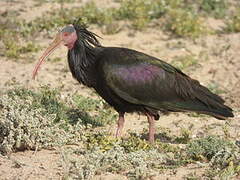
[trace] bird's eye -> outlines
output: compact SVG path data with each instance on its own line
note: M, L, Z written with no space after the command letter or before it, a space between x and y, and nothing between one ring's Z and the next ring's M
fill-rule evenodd
M69 33L65 32L64 31L63 36L67 36L68 34Z

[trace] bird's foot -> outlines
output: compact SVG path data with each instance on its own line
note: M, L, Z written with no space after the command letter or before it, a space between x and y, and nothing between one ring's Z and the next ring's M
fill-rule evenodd
M150 144L153 144L155 142L154 133L152 136L149 132L149 136L148 140Z
M123 131L119 128L118 127L115 134L115 138L117 138L121 137L122 133L121 131Z

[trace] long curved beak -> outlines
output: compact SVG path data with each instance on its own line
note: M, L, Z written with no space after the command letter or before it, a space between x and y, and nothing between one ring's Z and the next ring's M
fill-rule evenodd
M54 40L45 51L41 57L40 58L34 69L32 75L32 77L34 80L37 74L38 70L45 59L51 54L52 54L53 51L60 46L62 41L62 37L61 33L58 33L56 36L56 38Z

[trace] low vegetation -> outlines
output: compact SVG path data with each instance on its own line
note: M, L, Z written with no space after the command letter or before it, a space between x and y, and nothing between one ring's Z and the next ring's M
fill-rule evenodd
M101 129L101 126L114 123L115 116L111 108L99 99L95 100L78 95L73 95L63 99L60 95L57 89L52 90L45 86L37 92L20 87L17 87L2 94L0 101L0 154L8 154L14 151L33 150L38 150L42 148L53 148L62 147L63 158L69 158L63 163L69 163L65 166L69 168L65 174L65 178L89 179L98 174L106 173L106 172L123 174L132 179L141 179L161 174L164 170L179 167L191 163L204 162L209 164L207 170L204 174L205 177L222 177L226 178L233 177L240 173L240 149L231 141L214 136L203 137L198 139L192 140L190 130L182 129L181 136L172 136L169 132L162 129L162 133L156 136L169 139L166 143L158 139L154 145L148 143L144 132L138 134L130 132L128 136L121 139L116 139L108 132ZM77 147L64 149L64 145L73 144L79 145ZM171 143L176 143L185 144L185 146L177 146Z
M39 46L36 46L36 37L39 36L39 33L43 32L48 34L65 25L73 22L77 20L82 23L89 24L97 24L105 34L113 34L118 32L123 28L120 22L124 20L124 24L129 22L131 27L136 30L142 30L152 26L161 27L161 29L170 34L179 37L195 39L212 31L208 28L204 22L204 18L209 15L215 18L226 18L226 25L225 32L239 32L239 10L236 10L234 15L230 15L229 4L224 0L201 0L197 2L193 1L186 2L183 0L171 1L161 0L152 0L148 1L140 0L118 0L119 8L99 8L93 1L88 2L79 8L65 8L64 4L72 1L53 0L55 1L48 1L48 3L61 3L61 8L47 13L44 17L39 17L29 22L18 18L18 13L14 11L10 11L2 13L0 23L0 35L2 40L3 46L1 54L7 57L15 59L24 58L28 58L30 54L39 50Z
M105 107L101 100L94 100L76 95L74 105L70 106L65 105L59 95L58 90L51 90L47 87L42 87L40 92L35 92L22 88L17 88L9 91L0 97L0 152L5 154L14 151L29 149L38 149L43 147L48 148L55 146L71 143L76 143L80 141L82 137L83 130L91 127L102 126L111 123L115 115L108 107ZM96 107L103 109L104 110L99 112L94 112ZM89 114L94 113L94 115Z
M200 18L196 14L189 12L191 11L187 11L180 9L174 10L176 9L171 9L167 15L166 17L165 28L167 30L173 34L179 37L185 37L196 38L203 34L207 32Z
M226 32L229 32L233 33L240 32L240 8L238 8L226 21L227 27L225 29Z
M198 60L197 57L193 56L195 55L190 54L188 55L178 56L174 58L173 59L171 62L172 65L184 71L189 70L191 67L191 69L196 68L198 64Z
M227 0L200 0L199 3L200 1L199 5L199 9L204 12L205 15L210 15L216 18L223 18L226 14L228 4L229 5Z
M228 179L234 176L235 175L240 173L240 162L239 155L240 151L238 146L231 142L230 141L213 136L208 136L208 137L195 140L188 144L187 149L187 154L193 159L198 160L205 161L209 162L210 167L214 169L211 170L211 172L209 168L205 173L205 175L209 178L213 178L216 176L221 179Z

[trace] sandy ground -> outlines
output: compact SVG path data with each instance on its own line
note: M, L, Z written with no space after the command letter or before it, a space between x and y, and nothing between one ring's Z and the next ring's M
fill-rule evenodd
M104 46L119 46L131 48L141 51L169 62L177 56L193 54L198 58L198 64L197 68L188 70L187 74L194 78L198 79L203 85L207 85L212 82L217 82L226 93L222 95L226 101L234 110L235 117L226 121L219 121L211 117L206 116L202 117L190 117L186 114L180 113L173 113L167 116L163 116L160 120L156 122L158 129L165 128L169 128L172 134L179 135L182 128L192 128L193 137L206 133L223 135L223 128L227 123L229 129L230 137L234 139L239 139L240 135L240 62L239 58L240 56L240 34L220 35L210 35L199 39L194 42L189 40L179 39L171 39L159 29L148 29L143 32L135 32L132 30L126 29L114 35L103 35L97 27L91 25L90 29L103 38L100 40ZM44 84L48 84L52 87L62 87L62 94L76 91L81 95L89 96L91 90L85 88L73 79L68 69L66 58L67 50L63 47L55 52L52 58L57 57L63 58L61 62L46 62L42 67L35 82L31 78L31 73L35 63L24 63L24 59L19 62L10 60L0 56L0 92L8 89L12 82L18 83L29 88L37 88ZM61 179L64 175L64 169L66 168L61 161L61 150L58 149L54 150L43 150L36 152L29 151L13 153L7 157L0 157L0 179ZM10 9L18 11L21 17L25 17L28 13L29 20L41 15L44 11L60 7L55 3L45 3L40 6L35 6L35 1L28 0L24 1L0 1L0 13ZM175 175L172 171L166 171L163 176L156 179L179 179L190 172L200 174L205 168L200 168L196 165L188 165L190 166L178 168ZM125 133L129 129L139 131L147 127L146 117L133 114L126 115ZM101 175L93 178L97 180L119 179L126 179L127 178L119 175ZM222 26L222 22L209 19L209 23L216 29ZM42 42L43 50L48 44L51 39L44 39ZM41 51L35 55L35 62L42 52ZM70 6L80 6L80 3L75 3ZM110 4L107 0L103 3Z

